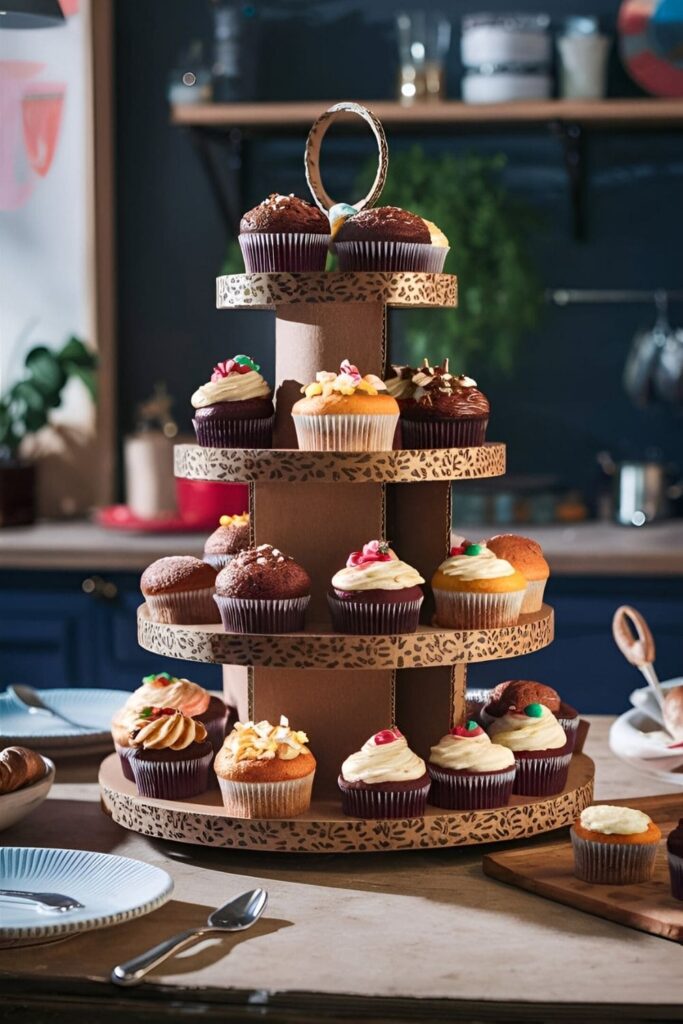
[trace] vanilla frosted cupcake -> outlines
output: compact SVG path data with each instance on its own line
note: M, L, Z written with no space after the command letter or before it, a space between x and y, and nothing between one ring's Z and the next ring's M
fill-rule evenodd
M513 568L509 562L499 558L483 544L464 544L452 548L450 555L437 569L431 581L436 605L436 620L440 626L463 629L490 628L515 625L518 620L527 583L525 577Z
M269 721L237 723L216 757L214 765L225 807L232 816L247 818L289 818L304 813L310 805L316 761L307 746L308 738L304 732L292 730L287 719L282 715L279 725L273 726Z
M345 814L368 819L406 818L423 816L425 809L430 780L424 761L408 747L406 739L396 727L380 731L369 738L357 752L349 756L342 764L338 784L342 794L342 807Z
M514 753L517 769L513 790L515 794L530 796L548 796L561 792L566 784L571 757L571 747L564 730L550 710L540 703L532 703L520 711L509 711L492 722L488 730L491 739L496 743L509 748Z
M191 403L195 411L193 422L198 443L202 446L224 448L270 448L272 444L272 435L274 412L271 389L259 372L260 366L246 355L238 355L215 365L209 382L200 386L191 397Z
M473 721L468 721L465 726L455 726L436 745L432 746L427 767L432 781L429 802L435 806L453 810L469 810L499 807L508 803L512 792L516 769L514 753L508 748L492 742L484 730Z
M655 862L659 843L662 837L660 830L648 815L639 810L616 805L595 805L585 809L570 830L575 861L574 873L580 880L591 883L612 885L631 884L648 881L653 877Z
M148 797L173 800L188 798L205 792L209 785L208 770L214 755L205 727L199 722L172 708L150 707L140 711L139 723L131 736L131 751L129 762L139 794Z
M201 686L185 678L174 677L165 671L144 676L142 685L135 690L126 701L123 710L124 715L137 712L146 707L157 706L181 711L184 715L196 719L205 726L214 750L220 749L224 738L227 710L226 705L219 697L211 695Z
M334 629L338 632L353 634L393 634L414 632L417 628L420 610L424 597L420 584L426 582L415 569L398 558L386 541L373 540L363 546L363 550L350 553L345 567L332 577L328 598Z

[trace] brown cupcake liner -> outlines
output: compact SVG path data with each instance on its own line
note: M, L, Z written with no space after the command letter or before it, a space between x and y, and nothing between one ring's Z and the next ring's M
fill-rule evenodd
M419 621L420 609L424 598L412 601L382 604L354 602L353 600L341 600L328 594L328 602L331 612L333 628L336 632L348 634L377 635L412 633L416 631Z
M305 812L310 806L315 771L310 774L301 778L276 782L248 782L228 780L218 777L218 781L224 806L233 817L258 819L292 818Z
M468 629L496 628L517 625L524 591L493 593L474 593L442 590L435 587L433 591L436 608L436 621L439 625L447 628Z
M523 614L531 614L540 611L542 606L545 588L547 583L547 579L533 581L528 581L526 590L523 598L521 612Z
M290 273L324 271L330 242L332 236L319 234L250 232L245 234L240 234L238 238L247 273L292 272Z
M683 901L683 857L667 852L668 863L671 885L671 890L673 898Z
M338 257L339 271L421 272L430 273L441 273L450 247L438 247L428 243L417 243L382 241L354 241L335 243L334 250Z
M272 448L272 439L274 415L269 417L237 419L209 419L197 418L192 420L198 444L203 447L219 448L266 449Z
M130 763L130 755L133 749L134 748L121 746L115 743L115 750L119 757L121 767L124 777L129 781L134 781L134 776L132 767Z
M481 772L462 774L446 771L434 764L428 762L427 767L432 781L429 796L429 803L434 806L451 810L467 810L490 809L506 805L510 801L516 770L514 764L509 771L492 773Z
M306 609L310 601L310 596L286 599L255 599L231 597L216 595L215 599L225 631L230 632L252 634L273 634L298 632L304 630Z
M388 790L369 787L359 789L351 787L344 789L344 781L340 775L339 784L342 795L342 812L348 816L369 819L405 819L425 816L427 798L430 788L430 783L413 789Z
M576 834L573 826L570 831L574 856L574 874L580 880L591 883L613 885L633 884L650 880L653 876L658 844L608 843L587 840Z
M566 753L567 747L561 748L562 753L555 756L528 757L516 758L516 774L513 787L513 793L517 795L537 797L556 795L561 792L566 785L572 753Z
M175 624L194 625L217 623L219 619L215 605L213 601L214 587L184 591L180 591L166 594L144 595L149 614L153 622L168 624Z
M215 754L222 748L225 737L225 727L227 715L227 707L226 712L221 718L217 718L207 721L201 716L196 717L204 726L206 730L208 739L212 746Z
M407 449L432 449L445 448L476 447L484 445L489 416L445 420L418 420L405 418L401 420L403 446Z
M158 799L177 800L195 796L207 791L209 787L209 768L213 760L214 754L213 750L201 757L185 760L141 760L132 756L130 762L134 775L134 779L139 795Z
M299 450L312 451L350 451L354 452L391 451L399 415L371 414L309 415L293 414Z

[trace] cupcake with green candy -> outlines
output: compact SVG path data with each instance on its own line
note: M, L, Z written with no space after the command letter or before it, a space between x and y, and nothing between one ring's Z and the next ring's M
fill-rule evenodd
M436 607L436 622L442 626L460 629L493 628L516 625L527 585L526 578L508 562L498 558L483 544L464 543L452 548L449 557L439 565L431 580Z
M232 448L271 448L274 413L271 389L260 373L260 366L247 355L238 355L233 358L219 363L214 367L210 380L198 388L192 396L191 403L195 411L193 422L198 443L205 447Z
M483 729L470 719L464 726L455 726L432 747L427 765L431 781L429 801L432 805L451 810L466 810L487 809L503 806L509 802L516 773L515 756L510 749L492 741Z
M565 787L572 755L571 747L564 730L552 712L541 703L531 703L520 711L511 710L493 721L487 730L493 742L510 749L514 755L516 766L516 775L513 788L514 794L536 797L550 796L561 792Z

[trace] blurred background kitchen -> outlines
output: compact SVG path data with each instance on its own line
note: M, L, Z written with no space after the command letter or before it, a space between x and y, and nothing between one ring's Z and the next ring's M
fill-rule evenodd
M676 676L683 664L683 259L683 0L551 0L542 7L503 2L421 4L340 0L237 3L215 0L59 0L7 0L0 22L0 685L133 687L160 662L135 643L139 571L161 553L199 553L220 512L243 511L244 490L173 481L171 446L191 431L189 395L215 362L237 352L250 353L273 379L273 314L215 311L215 276L242 268L235 240L240 215L273 191L307 196L301 149L310 123L332 100L358 99L377 111L390 138L391 164L383 202L405 206L435 221L451 239L446 270L460 276L460 309L393 313L389 333L394 363L450 356L453 367L475 377L493 405L489 437L507 442L509 475L499 480L454 485L454 531L473 539L496 532L527 532L542 542L553 572L547 593L557 612L557 643L532 658L472 667L470 680L479 686L526 674L557 687L584 712L621 711L637 681L611 643L611 613L623 601L640 607L657 635L659 675ZM373 141L356 124L329 134L322 167L328 189L338 200L353 201L373 171ZM196 681L218 685L219 668L196 665Z

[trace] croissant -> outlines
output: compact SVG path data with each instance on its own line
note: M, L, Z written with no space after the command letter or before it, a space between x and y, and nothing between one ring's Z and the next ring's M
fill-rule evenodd
M28 785L45 776L45 764L40 755L27 748L14 746L6 748L0 752L0 795L9 793Z

